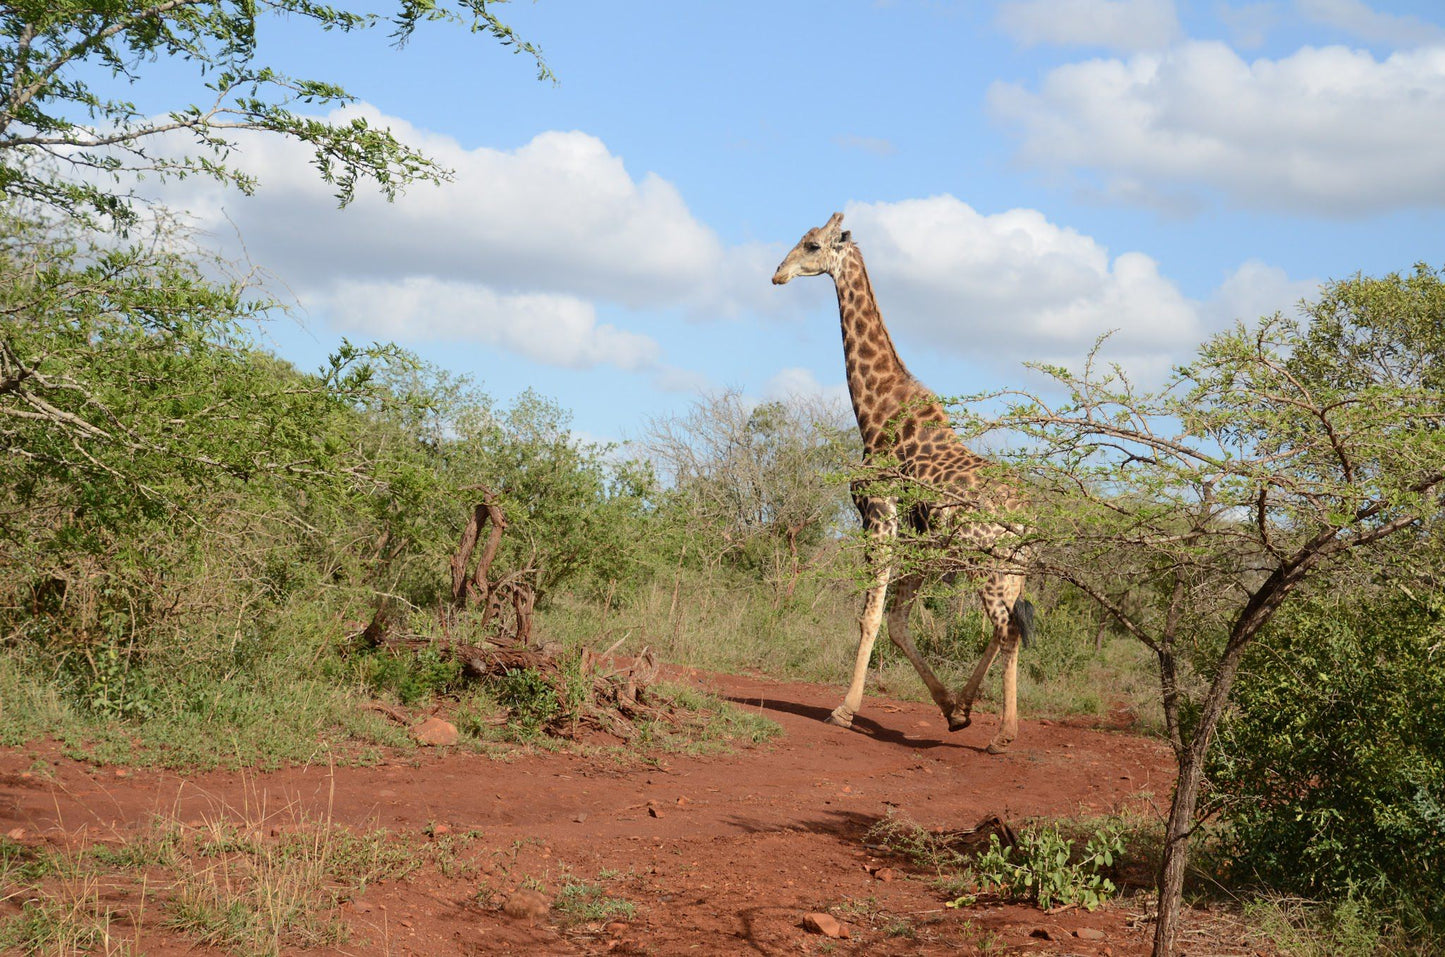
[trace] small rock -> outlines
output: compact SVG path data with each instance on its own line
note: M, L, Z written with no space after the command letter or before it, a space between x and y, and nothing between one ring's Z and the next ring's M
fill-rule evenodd
M16 827L6 833L7 838L14 841L21 841L24 837L26 833L24 827Z
M442 823L440 824L435 824L431 829L431 833L433 837L440 837L450 834L452 829L446 824Z
M456 726L449 722L437 717L431 717L411 729L411 735L419 744L430 746L445 746L455 744L459 736Z
M1033 938L1051 941L1055 939L1054 934L1047 929L1042 927L1031 930L1029 936Z
M550 903L546 896L537 891L528 889L522 889L509 896L502 906L503 912L514 919L538 919L545 916L550 909Z
M803 926L807 931L836 939L848 939L850 935L848 927L827 913L815 912L806 914L803 919Z
M894 878L894 871L890 868L884 867L878 869L873 876L878 880L884 882L891 882Z
M580 812L574 816L573 820L577 823L581 823L585 822L588 816L585 812Z
M626 922L614 921L606 925L604 929L609 935L615 936L619 936L627 932L629 926Z
M1105 932L1094 928L1080 928L1073 932L1074 936L1081 939L1092 940L1102 940L1106 938Z
M651 817L656 818L661 818L662 816L657 807L653 806L648 808L648 812Z

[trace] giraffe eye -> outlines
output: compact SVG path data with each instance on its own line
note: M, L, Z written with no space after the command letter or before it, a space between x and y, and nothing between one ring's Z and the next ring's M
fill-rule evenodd
M821 250L821 244L814 242L809 242L805 244L805 251L814 252Z

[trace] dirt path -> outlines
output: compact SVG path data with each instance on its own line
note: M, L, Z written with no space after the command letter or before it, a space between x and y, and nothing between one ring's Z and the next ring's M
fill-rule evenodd
M440 750L401 755L377 766L191 775L92 768L42 748L0 750L0 834L19 828L25 842L118 841L145 829L158 816L196 824L226 814L276 832L273 822L323 819L357 830L386 828L421 846L441 834L468 835L466 868L424 868L406 880L377 883L344 907L353 938L340 952L361 954L624 953L658 954L931 953L1008 952L1127 955L1147 952L1145 928L1131 926L1136 908L1127 901L1091 915L1074 911L1052 916L1018 905L950 911L925 875L864 845L868 828L889 813L929 827L964 828L993 812L1015 821L1035 815L1088 816L1167 797L1173 778L1167 749L1157 742L1041 721L1024 721L1012 753L996 758L981 750L994 731L992 715L979 715L972 728L951 736L931 705L870 698L851 733L821 723L840 690L733 676L702 676L695 681L780 723L785 733L768 743L723 756L662 756L651 762L607 754L528 754L506 760ZM571 881L595 884L637 908L631 920L609 924L508 917L496 906L519 886L539 886L550 896ZM849 925L851 940L829 940L801 928L804 913L830 910ZM199 952L161 934L142 941L145 953Z

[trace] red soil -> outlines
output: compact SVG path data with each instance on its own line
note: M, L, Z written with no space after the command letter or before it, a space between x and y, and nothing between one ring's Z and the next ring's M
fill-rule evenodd
M992 715L978 715L972 728L950 735L936 710L924 704L869 697L851 732L822 723L842 689L734 676L691 676L697 682L780 723L782 737L721 756L620 757L602 748L583 753L524 753L507 760L441 749L394 755L378 766L193 774L99 768L66 759L52 746L0 749L0 833L19 833L21 844L119 843L161 818L193 824L228 815L274 833L278 822L318 819L361 831L387 828L420 848L440 831L472 836L450 876L429 865L406 879L376 883L342 908L352 939L336 952L360 954L626 953L643 954L944 953L1147 954L1142 904L1127 897L1091 914L1076 910L1051 915L1020 905L947 909L931 878L866 843L868 829L888 813L931 828L965 829L992 812L1016 823L1028 817L1093 815L1167 800L1174 774L1167 748L1155 741L1052 722L1024 720L1011 753L992 757L982 750L995 730ZM568 881L594 883L636 907L633 919L609 924L566 923L555 911L541 918L509 918L499 905L526 881L553 896ZM161 928L160 906L150 904L137 948L147 954L206 952ZM849 927L850 940L830 940L802 928L804 914L830 910ZM17 912L18 899L0 902L0 919Z

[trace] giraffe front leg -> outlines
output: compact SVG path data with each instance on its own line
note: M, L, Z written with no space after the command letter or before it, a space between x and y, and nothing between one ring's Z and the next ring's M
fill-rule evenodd
M861 706L868 666L881 622L887 586L887 569L883 568L866 594L864 605L859 621L860 631L859 642L852 679L842 704L826 719L828 723L845 728L850 728L854 717Z

